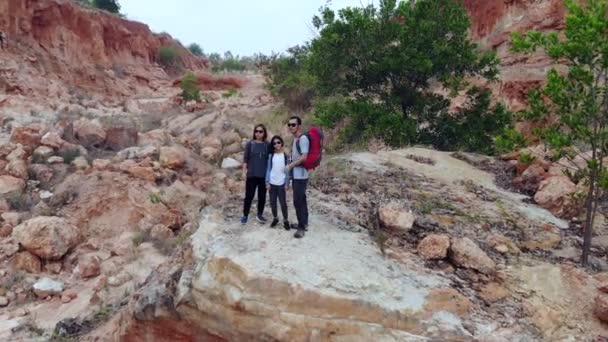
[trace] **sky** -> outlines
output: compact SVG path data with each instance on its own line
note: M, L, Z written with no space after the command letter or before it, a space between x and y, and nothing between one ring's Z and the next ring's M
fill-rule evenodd
M289 47L303 43L314 36L314 28L311 23L312 17L318 13L319 8L326 4L328 0L174 0L170 1L132 0L120 0L121 11L127 18L147 23L154 32L167 32L184 44L197 43L202 47L205 53L230 51L242 56L260 52L266 54L284 51ZM373 0L331 0L329 6L335 9L351 6L367 5Z

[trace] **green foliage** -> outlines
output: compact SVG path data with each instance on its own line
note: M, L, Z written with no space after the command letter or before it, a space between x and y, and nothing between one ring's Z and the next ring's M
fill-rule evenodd
M518 158L519 162L525 165L531 165L536 159L536 157L529 153L525 153L525 151L523 154L522 152Z
M180 86L182 90L181 97L186 101L192 101L201 102L201 94L199 86L198 88L198 83L197 76L190 72L183 77L181 81Z
M543 48L546 54L556 61L568 63L568 73L560 73L554 68L547 73L547 83L543 88L532 91L529 97L529 109L520 114L523 118L545 124L543 128L536 130L536 136L558 155L570 158L573 147L584 146L591 150L591 155L586 166L580 170L589 185L585 201L586 216L582 263L586 266L591 244L593 222L599 198L608 185L608 174L602 161L608 154L608 16L607 12L608 4L607 0L587 0L578 2L567 0L565 4L568 11L566 19L565 39L560 39L556 33L544 34L538 32L514 33L512 42L514 52L530 52L538 48Z
M493 52L481 53L468 36L470 24L466 11L460 2L448 0L421 0L415 2L387 0L380 2L379 6L349 7L336 12L329 8L322 8L320 15L313 18L313 24L319 31L318 36L305 45L291 48L286 55L272 56L266 70L269 86L275 95L282 97L290 107L305 110L314 102L317 107L314 111L319 122L328 127L334 127L342 122L348 124L342 133L345 141L379 138L393 146L415 143L431 144L442 149L454 150L460 149L493 153L493 139L511 123L511 116L502 105L492 105L490 93L470 86L464 79L475 76L492 80L497 74L498 60ZM438 82L451 96L468 95L466 107L456 112L450 112L450 97L437 94L432 84ZM338 97L349 99L336 103L329 103L324 99Z
M159 61L165 68L169 68L177 66L176 65L177 60L178 56L178 52L175 48L167 46L164 46L159 49Z
M105 10L112 13L118 14L120 11L120 5L117 0L93 0L92 3L94 7Z
M227 98L229 98L234 97L239 95L239 93L237 89L232 88L222 94L222 97Z
M501 135L497 136L495 140L495 146L498 152L505 153L513 151L518 150L526 146L526 141L524 136L513 128L506 128Z
M197 43L193 43L189 45L188 48L190 52L197 56L204 56L204 53L201 47Z

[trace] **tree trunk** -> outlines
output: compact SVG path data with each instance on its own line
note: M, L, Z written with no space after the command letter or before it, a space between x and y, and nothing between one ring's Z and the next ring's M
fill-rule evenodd
M586 216L584 227L584 237L582 259L582 265L586 267L588 265L588 261L591 245L592 236L593 232L594 212L595 199L597 190L596 170L592 170L590 177L590 181L589 184L590 188L585 202Z

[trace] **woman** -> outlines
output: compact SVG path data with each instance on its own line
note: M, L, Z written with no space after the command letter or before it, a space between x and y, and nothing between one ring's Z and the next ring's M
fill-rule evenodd
M263 215L266 197L265 177L267 169L268 158L270 147L267 141L267 131L264 125L259 124L254 127L253 139L247 143L244 154L243 173L246 174L246 191L244 203L243 217L241 219L242 225L247 223L251 205L257 188L258 203L257 212L257 220L262 223L267 222Z
M286 199L286 189L289 185L289 174L285 169L289 162L287 155L284 150L284 144L283 139L279 136L274 136L271 140L271 144L273 151L269 156L266 177L266 182L270 197L270 202L273 218L273 220L270 226L273 228L279 223L277 205L277 197L278 197L283 218L283 226L286 230L290 229Z

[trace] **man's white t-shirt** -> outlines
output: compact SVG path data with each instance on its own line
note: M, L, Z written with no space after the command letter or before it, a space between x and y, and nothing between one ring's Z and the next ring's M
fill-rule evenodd
M285 184L286 177L285 170L286 165L285 162L285 155L282 153L276 153L272 155L272 168L270 171L270 176L269 183L272 185L281 186Z

